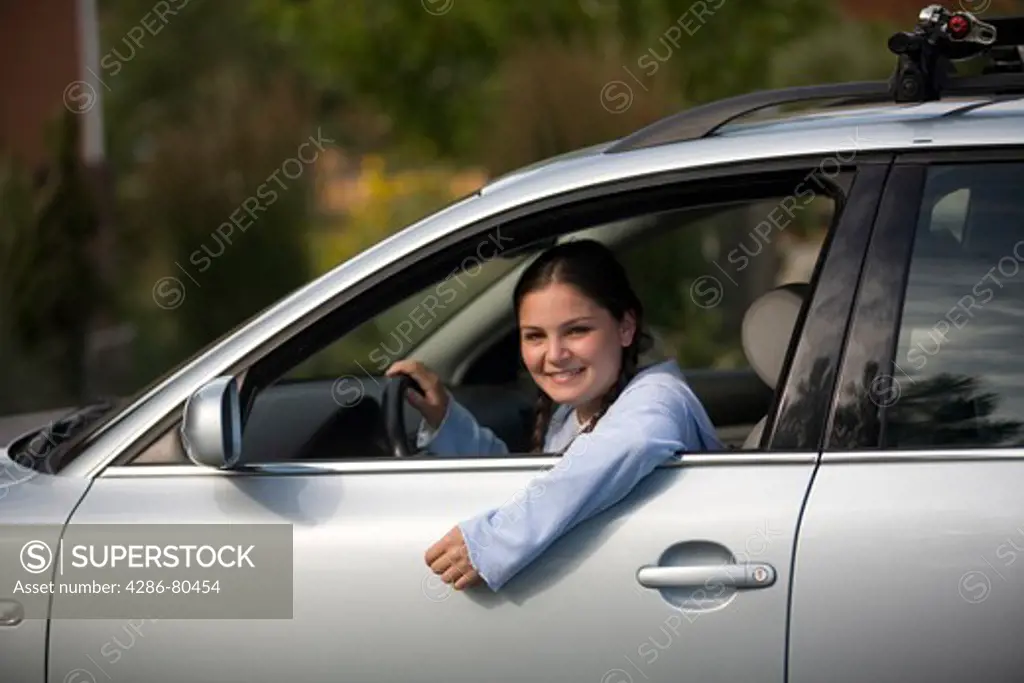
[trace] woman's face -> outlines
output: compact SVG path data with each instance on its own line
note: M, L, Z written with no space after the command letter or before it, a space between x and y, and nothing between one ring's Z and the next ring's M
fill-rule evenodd
M555 283L528 294L522 299L519 314L521 352L525 365L540 388L556 402L573 405L585 419L597 406L601 397L615 382L620 370L622 349L631 343L635 329L633 317L628 314L622 324L609 312L571 285Z

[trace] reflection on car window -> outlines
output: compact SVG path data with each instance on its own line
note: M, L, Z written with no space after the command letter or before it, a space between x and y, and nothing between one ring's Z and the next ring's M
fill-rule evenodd
M890 448L1008 446L1024 444L1024 357L1018 351L1024 332L1024 164L994 163L930 168L914 246L895 362L893 404L887 408L885 445Z

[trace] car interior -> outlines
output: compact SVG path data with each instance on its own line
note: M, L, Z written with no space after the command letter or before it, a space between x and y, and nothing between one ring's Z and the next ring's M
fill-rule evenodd
M529 259L521 258L519 263L415 347L408 357L420 360L444 378L452 396L508 445L511 454L528 452L537 391L519 359L518 335L509 301L516 280ZM362 399L352 405L340 405L332 395L335 379L278 382L255 401L244 432L243 447L248 462L280 461L280 453L296 453L294 460L307 461L390 457L392 453L383 430L385 389L391 380L378 375L365 374L348 380L357 383ZM757 449L794 329L809 287L808 283L789 283L766 292L748 308L742 322L742 345L749 367L738 369L684 369L685 378L703 403L724 444L733 449ZM596 238L617 249L640 236L644 225L616 225L568 236ZM641 360L641 367L664 360L672 354L660 342L657 330L650 330L656 344ZM420 417L409 407L403 412L407 437L412 444ZM278 427L288 423L287 433Z
M332 396L332 380L284 383L269 389L253 407L243 438L247 461L256 463L279 461L281 453L295 452L297 461L390 457L391 453L382 431L384 389L390 378L368 376L361 378L362 399L352 406L339 406ZM775 288L755 301L743 319L743 343L751 365L751 370L710 371L705 370L686 372L686 379L704 405L724 444L732 449L757 449L808 284L794 283ZM512 334L497 341L466 366L463 382L449 386L452 396L508 445L511 453L528 453L536 391L523 385L528 381L513 368L506 370L508 382L496 382L496 368L506 364L518 354L517 338ZM411 441L419 423L419 415L409 408L405 412L407 433ZM652 353L642 365L654 362L660 357ZM279 428L281 424L289 425L287 432Z

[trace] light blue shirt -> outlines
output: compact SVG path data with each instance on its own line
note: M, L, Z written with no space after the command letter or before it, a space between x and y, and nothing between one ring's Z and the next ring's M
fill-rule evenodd
M580 523L619 502L657 466L680 457L681 452L724 450L702 405L686 383L674 359L653 365L638 372L590 433L574 437L580 428L573 409L560 404L553 414L545 440L545 452L557 453L570 444L557 465L534 479L506 503L459 524L473 565L490 588L496 591L543 552L555 540ZM447 414L436 432L421 424L417 444L432 454L461 457L508 455L507 446L489 429L480 425L465 407L450 399Z

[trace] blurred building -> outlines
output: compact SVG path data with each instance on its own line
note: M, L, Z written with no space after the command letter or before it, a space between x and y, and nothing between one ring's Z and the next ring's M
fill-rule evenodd
M104 85L100 76L100 36L97 0L0 0L0 58L4 67L0 72L0 156L9 157L33 174L38 182L51 179L62 118L71 116L77 132L79 156L86 181L91 186L99 221L99 233L93 253L100 277L109 277L113 266L109 179L106 164L103 116ZM94 332L87 341L87 363L98 374L112 374L113 364L101 365L95 360L108 348L122 343L123 329L112 325L104 311L95 320Z
M90 166L103 163L102 88L96 88L99 54L99 36L96 0L0 0L0 58L5 67L0 73L0 148L34 167L44 162L47 152L47 127L68 108L80 117L83 157Z

